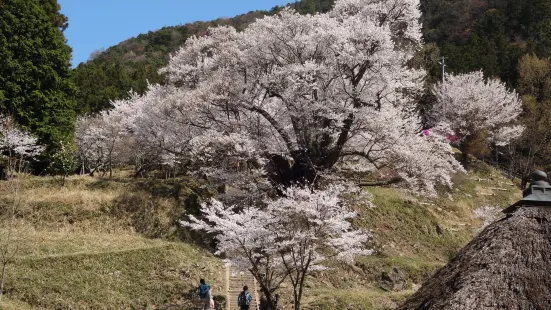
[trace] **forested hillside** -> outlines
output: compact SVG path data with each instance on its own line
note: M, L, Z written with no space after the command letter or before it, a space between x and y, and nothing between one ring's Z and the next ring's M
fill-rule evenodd
M512 86L517 86L519 77L518 63L521 56L528 53L534 53L540 57L548 57L551 52L551 0L507 0L485 1L464 0L456 1L422 0L420 9L423 13L423 35L426 43L436 43L440 50L440 55L447 57L448 69L455 72L465 72L482 69L489 76L497 76ZM105 51L96 53L87 63L80 64L74 72L74 80L78 87L78 99L80 112L95 112L110 106L108 101L125 97L131 88L140 93L145 90L147 82L156 83L163 81L156 71L167 64L169 55L174 52L192 35L204 35L209 27L220 25L229 25L241 30L257 18L267 15L273 15L282 8L276 7L269 11L255 11L232 18L167 27L131 38ZM302 13L327 12L335 0L304 0L290 5ZM431 70L432 74L439 78L440 70ZM433 58L433 67L438 67Z
M424 15L423 34L427 43L434 42L440 47L442 56L447 57L449 67L452 71L463 72L483 69L486 75L499 77L511 86L516 86L519 77L518 66L519 57L527 53L534 53L541 57L549 57L551 50L551 28L549 23L551 19L551 1L543 0L505 0L489 1L467 0L455 1L421 0L421 9Z
M88 62L80 64L74 71L74 80L78 87L79 113L96 112L111 106L109 101L126 97L131 89L141 94L146 88L148 80L152 84L162 82L161 76L156 72L167 64L170 54L176 51L191 36L201 36L206 34L209 27L225 25L241 30L258 18L277 13L283 7L275 7L269 11L254 11L231 18L223 18L206 22L200 21L189 24L167 27L131 38L102 52L96 52ZM303 13L327 12L335 0L304 0L291 5L298 10Z

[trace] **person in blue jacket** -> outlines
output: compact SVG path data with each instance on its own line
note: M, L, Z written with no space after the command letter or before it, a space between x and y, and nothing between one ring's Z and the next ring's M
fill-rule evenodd
M251 301L252 301L252 296L248 290L248 287L244 285L243 290L239 295L237 301L238 301L238 305L240 308L240 310L249 310Z
M211 309L210 308L210 302L211 296L210 290L211 290L210 286L206 283L204 279L200 279L200 284L198 290L198 295L201 301L202 307L203 310Z

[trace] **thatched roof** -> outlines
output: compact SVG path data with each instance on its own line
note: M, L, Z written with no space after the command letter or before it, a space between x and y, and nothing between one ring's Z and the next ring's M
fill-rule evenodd
M447 265L440 270L398 309L444 309L448 310L493 309L551 309L551 208L541 207L522 207L503 219L488 226L473 240Z

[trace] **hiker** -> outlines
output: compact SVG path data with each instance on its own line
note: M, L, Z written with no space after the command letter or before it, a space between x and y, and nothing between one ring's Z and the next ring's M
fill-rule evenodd
M280 296L279 294L275 294L274 304L275 308L275 310L281 310L282 308L281 304L280 303Z
M249 310L250 305L252 298L252 297L249 291L248 290L248 286L244 286L243 289L243 290L239 295L237 301L238 301L238 305L240 308L240 310Z
M206 283L204 279L200 279L200 284L198 290L198 295L201 301L202 309L205 310L210 309L211 303L211 290L210 286Z

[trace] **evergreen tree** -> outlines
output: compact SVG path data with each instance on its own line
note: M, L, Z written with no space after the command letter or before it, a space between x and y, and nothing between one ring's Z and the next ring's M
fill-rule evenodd
M39 0L40 4L44 10L48 13L54 26L58 28L62 31L64 31L68 26L68 18L64 15L60 13L61 6L57 3L57 0Z
M56 0L0 0L0 112L12 115L23 126L27 127L39 137L41 142L51 149L56 148L58 142L72 136L74 131L75 111L75 102L73 98L74 87L70 79L70 67L71 49L67 44L62 31L67 27L67 19L59 11L59 6Z

